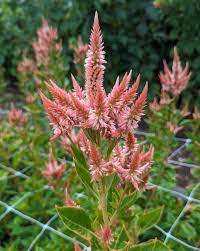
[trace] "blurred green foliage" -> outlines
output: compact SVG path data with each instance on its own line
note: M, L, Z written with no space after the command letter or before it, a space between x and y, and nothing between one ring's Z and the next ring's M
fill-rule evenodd
M126 0L118 0L114 1L108 0L90 0L86 1L76 0L42 0L44 1L35 0L31 1L25 0L16 1L12 0L5 0L0 2L0 45L1 51L0 58L0 62L6 70L6 77L12 85L16 80L16 66L21 58L22 50L26 48L31 50L31 44L36 35L36 30L40 26L42 15L49 20L50 24L58 28L61 37L65 48L65 55L72 56L72 52L69 48L69 44L81 34L85 43L89 41L87 40L95 10L99 10L107 54L106 57L108 62L107 71L108 78L106 83L107 87L112 86L115 78L116 74L121 74L128 69L132 69L135 75L141 73L143 82L150 81L150 95L156 94L159 88L158 79L158 73L162 66L162 58L169 58L169 53L173 46L177 45L182 59L189 61L193 72L193 76L190 86L187 90L188 98L192 95L197 99L199 91L200 75L197 70L200 65L200 55L199 34L200 23L199 19L200 7L200 2L193 0L158 0L153 3L152 0L141 1L139 0L130 1ZM158 6L154 6L156 2L161 4ZM73 59L71 58L71 65L73 65ZM69 77L69 72L65 74Z

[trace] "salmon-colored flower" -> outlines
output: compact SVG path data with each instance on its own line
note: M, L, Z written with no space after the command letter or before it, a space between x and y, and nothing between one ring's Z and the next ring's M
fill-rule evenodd
M88 44L84 44L82 40L82 38L80 35L78 38L77 46L73 48L74 50L74 55L73 53L74 59L74 63L77 64L81 64L85 59L88 49Z
M106 225L102 227L102 228L99 232L99 237L102 242L103 243L110 244L113 240L113 236L112 231L109 225L107 223Z
M90 38L90 42L85 63L85 80L86 94L87 98L90 103L91 106L93 106L93 103L96 97L97 89L97 83L101 89L104 91L103 86L102 87L103 81L105 68L104 64L106 63L105 59L105 55L103 41L102 34L100 29L98 15L96 11L92 30L92 32Z
M60 165L59 165L53 154L52 150L50 149L48 164L47 162L45 170L42 171L43 176L44 176L48 179L52 186L54 186L54 181L56 180L60 180L65 172L66 168L66 164L64 160Z
M191 76L191 72L188 71L189 66L187 62L186 65L184 69L183 70L176 46L174 49L174 55L172 67L172 70L170 70L165 60L163 61L164 67L164 72L161 72L160 75L159 75L162 86L163 91L171 92L173 95L178 96L186 87L189 80Z
M38 37L38 38L35 42L34 40L33 46L36 58L37 65L40 66L42 65L47 66L49 62L50 58L49 58L51 53L56 53L54 54L60 55L62 51L62 44L59 40L58 42L58 34L57 29L49 26L47 20L43 18L42 19L42 27L38 29L37 33Z
M57 103L52 101L46 97L43 93L41 93L41 97L43 102L43 104L48 115L48 117L53 126L54 131L54 135L56 135L51 139L55 139L57 137L62 135L71 130L75 123L72 111L68 109L64 109L64 107Z
M111 92L107 95L103 85L105 66L105 55L102 34L100 29L98 16L96 12L90 38L90 43L85 62L85 84L83 91L76 79L72 75L73 91L66 92L50 80L46 85L53 97L53 101L49 99L42 93L41 94L44 107L53 126L55 136L53 138L61 135L65 135L69 136L74 128L79 130L77 143L88 159L89 167L93 182L103 176L110 175L113 171L118 174L122 182L131 182L136 189L145 188L153 156L153 146L147 152L139 148L133 135L133 130L137 127L143 113L146 102L148 86L146 84L141 94L137 95L137 91L140 80L140 74L130 87L131 75L132 71L125 73L121 80L118 76ZM123 146L117 145L107 158L103 154L97 138L107 140L117 141L125 138L125 142Z
M65 190L65 200L66 206L77 207L76 201L75 203L72 199L71 199L69 194L68 187L66 187Z
M22 110L20 109L15 108L14 104L11 104L11 109L8 113L8 119L9 123L13 125L14 124L22 124L26 122L27 120L27 116L25 115L24 114Z
M92 142L90 142L89 151L89 159L90 169L92 177L93 180L97 180L102 176L104 176L107 171L106 167L106 163L101 153L100 152Z
M68 92L68 93L56 85L53 81L49 81L46 85L53 97L55 102L51 101L42 94L41 94L44 105L49 118L54 127L54 131L58 136L66 132L66 130L70 131L73 126L81 128L96 130L102 136L107 138L120 137L125 133L127 129L131 130L137 127L143 112L146 100L147 92L147 84L138 98L137 96L137 91L140 80L140 74L130 88L129 85L131 78L131 71L123 76L121 82L118 77L111 93L107 95L103 86L103 82L105 67L105 55L101 30L100 29L98 16L96 12L92 30L89 47L85 63L85 87L83 91L76 80L72 75L73 91Z
M146 99L147 95L148 85L146 84L142 92L135 102L136 103L133 103L131 107L123 114L122 118L121 127L125 130L132 130L134 127L134 129L138 127L138 122L140 121L142 114L143 116L144 107L146 103Z
M154 150L155 149L151 146L148 152L145 152L144 149L141 150L137 143L137 141L133 134L129 132L127 136L125 141L125 145L122 147L117 146L115 149L115 155L111 161L119 176L120 177L122 182L129 182L138 190L145 187L147 182L150 167L152 162Z

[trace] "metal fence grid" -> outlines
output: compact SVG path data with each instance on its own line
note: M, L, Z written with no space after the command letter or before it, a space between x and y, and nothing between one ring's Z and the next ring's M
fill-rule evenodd
M60 231L59 231L49 225L58 218L58 215L56 214L52 217L45 223L43 223L32 217L23 213L15 208L27 198L31 196L42 191L50 189L50 186L45 186L35 191L27 192L22 196L14 203L11 205L5 202L0 200L0 204L5 210L0 216L0 222L7 214L12 213L40 227L41 231L35 237L27 250L32 251L36 243L44 234L47 231L59 236L69 242L74 242L74 239ZM178 238L173 235L173 232L182 217L183 217L189 206L192 203L200 204L200 200L195 198L194 197L195 191L200 187L200 183L196 184L196 185L192 190L189 196L186 195L177 191L166 188L160 185L149 183L149 185L157 189L170 194L170 195L181 198L185 201L185 205L181 212L174 222L170 228L168 232L167 232L159 226L155 224L155 228L161 232L165 236L164 243L166 244L170 239L175 241L184 246L192 250L200 250L200 248L193 246ZM177 156L187 145L191 143L191 140L187 139L182 139L178 138L176 139L182 143L169 157L168 160L171 165L178 165L183 167L196 168L200 168L200 166L193 164L173 160L173 158ZM25 168L19 171L17 171L10 167L5 166L0 164L0 168L11 174L0 177L0 182L5 179L11 179L15 177L18 177L22 179L27 179L30 177L25 173L29 168ZM91 247L84 246L86 245L78 241L79 245L85 250L89 251ZM137 132L137 134L142 135L146 135L146 133L141 132Z

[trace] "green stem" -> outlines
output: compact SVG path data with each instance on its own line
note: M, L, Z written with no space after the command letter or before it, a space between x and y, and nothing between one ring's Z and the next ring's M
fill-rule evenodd
M100 209L102 212L103 222L103 226L108 225L109 225L109 219L107 209L107 192L109 191L107 191L105 182L104 182L102 178L100 181L99 193L99 197ZM103 250L108 251L109 251L109 244L107 243L102 243Z
M102 213L104 224L108 224L109 223L107 211L107 190L105 186L105 184L101 178L100 189L100 202Z
M124 189L121 195L117 206L114 213L111 218L111 226L115 220L118 213L118 210L123 199L126 192L127 186L127 184L126 184Z

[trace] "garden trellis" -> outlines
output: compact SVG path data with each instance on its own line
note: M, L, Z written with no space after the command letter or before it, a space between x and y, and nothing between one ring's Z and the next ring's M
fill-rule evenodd
M25 193L17 200L12 204L2 201L0 201L0 206L6 209L0 216L0 222L7 214L12 213L40 227L41 231L35 237L30 244L29 248L26 250L31 251L39 239L42 238L47 231L59 236L67 241L74 242L74 239L62 232L50 226L52 222L56 221L58 217L56 213L54 216L49 217L49 219L45 224L29 215L26 214L15 208L27 198L46 190L50 190L50 186L44 186L34 191L29 191ZM195 198L195 194L196 190L200 187L200 183L196 184L188 196L175 190L168 189L159 184L155 184L149 183L150 186L155 188L158 190L168 193L173 196L183 199L185 201L185 205L180 213L170 228L167 232L159 226L155 224L155 228L159 231L164 235L164 243L167 243L170 239L192 250L200 250L200 248L195 247L178 238L173 235L173 231L187 210L189 205L192 203L200 204L200 200ZM191 143L190 139L177 138L176 140L182 143L181 146L172 152L167 161L172 165L177 165L190 168L200 168L200 166L197 165L174 160L174 159L187 145ZM15 170L11 167L9 167L0 164L0 168L11 174L5 175L0 178L0 182L5 179L11 179L15 177L19 177L21 179L27 179L31 178L26 174L29 168L25 168L19 171ZM78 242L80 246L86 250L90 250L90 248L85 246L85 244ZM148 134L141 132L137 132L137 134L146 136ZM77 196L81 196L79 193Z

